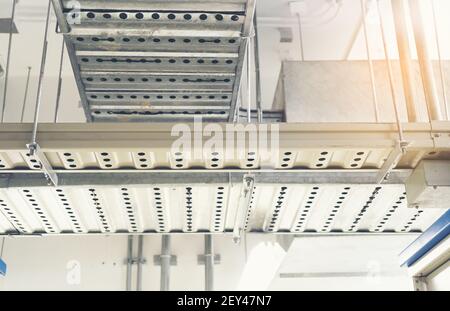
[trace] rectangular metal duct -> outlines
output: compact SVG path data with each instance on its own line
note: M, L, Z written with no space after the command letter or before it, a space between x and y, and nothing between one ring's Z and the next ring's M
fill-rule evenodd
M412 174L408 179L406 183L406 190L409 204L413 207L418 206L432 208L449 208L450 196L450 161L434 160L436 161L424 160L414 170Z
M372 96L370 75L367 61L288 61L283 63L279 84L275 96L274 107L284 106L286 113L286 122L375 122L374 104ZM380 118L379 122L394 122L395 118L392 100L389 86L387 69L384 61L374 61L375 84L377 92ZM413 62L414 81L418 111L418 122L428 121L428 113L424 96L418 62ZM399 62L394 60L392 63L395 80L395 92L399 107L401 120L407 122L407 116ZM444 63L444 71L450 76L450 61ZM438 63L434 62L436 78L439 82L438 69ZM450 90L446 91L450 97ZM442 94L440 88L438 93Z

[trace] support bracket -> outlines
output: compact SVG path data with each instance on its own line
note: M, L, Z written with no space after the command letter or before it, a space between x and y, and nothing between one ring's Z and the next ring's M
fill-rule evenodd
M31 156L36 158L40 164L42 172L44 173L45 177L47 180L49 185L57 186L58 184L58 177L44 153L41 149L38 143L34 142L35 143L28 144L26 145L29 151L30 155Z
M163 256L164 255L154 255L153 260L153 264L156 266L160 266L161 264L161 260ZM170 255L170 265L173 266L177 266L177 256L175 255Z
M233 232L233 240L236 244L240 243L242 231L244 230L245 224L246 215L247 215L250 207L251 197L254 186L255 180L255 176L251 174L246 174L243 178L243 184L241 192L238 203L238 209L236 215Z
M125 260L125 264L129 264L128 263L132 265L139 264L139 263L142 264L147 264L147 260L145 258L141 258L137 257L135 258L127 259Z
M197 256L197 264L200 265L205 265L206 259L208 257L212 255L207 255L201 254ZM214 264L217 265L221 263L221 255L219 254L215 254L214 257Z
M386 160L383 164L378 173L376 177L376 183L379 184L389 179L390 172L395 168L402 156L402 155L406 153L406 149L410 144L409 142L403 141L398 141Z

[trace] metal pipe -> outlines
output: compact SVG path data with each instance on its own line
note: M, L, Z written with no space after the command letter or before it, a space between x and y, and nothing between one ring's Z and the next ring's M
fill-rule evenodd
M247 102L247 122L251 124L251 116L252 96L252 90L251 79L252 81L251 72L251 49L252 51L251 37L247 38L248 42L247 47Z
M127 248L127 267L126 286L126 291L131 291L132 272L133 256L133 236L129 235L128 237Z
M10 63L11 52L12 42L12 38L14 21L16 4L16 0L12 0L13 4L10 23L9 34L8 44L7 61L5 71L5 79L4 88L3 99L2 110L1 123L3 123L6 106L6 98L7 94L8 82Z
M414 89L415 89L414 82L414 72L411 59L410 46L407 27L406 16L406 9L404 0L392 0L391 3L395 26L396 35L402 76L402 81L409 122L416 122L418 118L417 113L416 100Z
M212 235L208 234L206 235L205 236L205 290L208 291L213 291L214 289L214 256L213 243L213 239Z
M46 23L44 35L44 39L42 55L40 69L37 94L35 111L34 116L34 120L32 138L31 144L36 144L37 131L39 115L42 93L42 82L44 75L48 43L47 38L50 16L50 11L51 3L49 0L47 11Z
M392 67L389 55L384 27L383 19L381 13L380 4L379 0L377 0L377 11L379 19L381 33L386 63L388 71L389 82L391 94L392 99L393 103L399 138L400 143L404 142L403 131L402 125L400 121L396 97L395 92L395 88L393 74Z
M64 53L65 41L63 37L62 44L60 58L59 70L58 79L57 95L56 100L55 112L54 119L54 123L56 123L58 118L58 114L59 110L61 93L62 85L62 72L64 57Z
M137 291L142 291L142 273L143 255L143 238L144 238L141 234L138 238L138 245L137 272L137 276L136 287Z
M303 61L305 60L304 55L304 50L303 33L302 25L301 14L299 13L296 14L297 16L299 28L299 44L300 42L301 61Z
M434 25L435 37L437 49L439 64L440 76L442 93L443 97L444 107L445 117L446 115L447 120L450 120L450 117L448 109L448 104L447 93L446 82L443 65L439 35L437 24L437 20L434 0L431 1L433 16L433 21Z
M260 62L259 49L258 33L257 22L257 16L255 13L254 22L254 30L255 34L254 39L254 50L255 72L255 77L256 99L257 113L257 117L258 123L262 123L263 119L262 107L261 86Z
M24 98L22 107L21 114L20 122L23 123L25 109L29 86L30 75L31 69L33 67L28 66L28 70L27 77L26 85L24 94Z
M428 48L427 36L425 32L425 28L421 8L421 0L409 0L410 10L414 32L417 53L421 70L422 81L426 100L429 110L430 120L444 120L441 111L434 75L432 64L429 53Z
M374 113L375 117L375 120L378 124L379 120L378 99L378 98L376 89L374 69L373 64L372 57L370 49L368 34L367 25L367 18L366 20L367 12L365 2L365 0L360 0L360 4L363 18L363 26L365 42L367 56L371 81L371 86L373 102Z
M162 237L161 256L160 254L161 262L161 272L160 287L161 291L168 291L170 287L170 272L171 258L170 247L171 237L168 235L163 235Z

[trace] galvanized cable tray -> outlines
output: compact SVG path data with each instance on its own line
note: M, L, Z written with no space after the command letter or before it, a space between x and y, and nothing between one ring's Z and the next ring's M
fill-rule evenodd
M384 184L377 184L376 177L394 149L398 134L394 124L277 124L270 131L278 132L280 145L278 157L263 161L258 150L252 151L247 143L234 158L227 158L221 153L194 160L172 150L173 143L179 138L171 136L173 124L39 124L38 138L41 151L59 178L58 186L49 186L41 174L42 167L38 159L29 155L26 147L32 128L31 124L1 124L0 132L0 233L5 234L91 234L230 232L234 226L245 174L252 174L254 178L248 212L245 218L245 230L252 232L276 233L329 232L357 233L362 232L421 232L442 213L441 209L408 207L404 183L406 178L422 159L450 160L450 130L448 122L434 122L430 124L404 124L404 137L411 143ZM245 125L215 124L233 134L258 132L268 125L245 130ZM202 132L209 123L198 129L189 123L193 135Z
M37 139L41 148L53 169L78 170L90 170L94 169L115 170L123 169L140 170L171 169L175 170L204 169L212 170L229 169L244 170L277 169L281 170L302 169L318 170L333 169L357 170L362 169L381 169L395 149L398 136L395 124L344 124L340 123L268 124L257 125L213 123L215 130L223 133L220 139L224 150L213 151L209 154L202 152L196 157L190 156L188 151L173 149L174 144L183 135L173 135L174 124L167 123L151 124L110 124L60 123L58 124L39 124ZM431 125L427 123L412 123L404 124L404 138L409 145L396 164L396 168L415 168L421 160L450 160L450 122L433 122ZM27 148L32 130L32 124L0 124L0 170L40 170L40 165L29 153ZM203 132L212 124L204 123L200 125L188 123L182 125L192 138L197 137L203 147L211 137ZM269 141L265 149L252 146L250 134L257 140L262 137ZM228 146L226 142L227 137L233 137L233 144ZM231 148L233 153L230 157L226 150ZM271 146L271 136L277 145ZM239 139L244 139L244 144L239 143Z
M195 116L203 116L208 122L219 121L231 121L234 117L245 53L253 21L255 0L225 1L207 1L199 0L187 2L178 0L162 1L95 1L81 0L79 10L75 10L71 1L52 0L60 29L63 33L87 119L91 121L123 122L132 121L190 121Z
M274 110L263 110L261 113L262 119L262 123L280 123L285 121L285 115L284 111ZM240 107L238 110L238 116L237 121L241 123L248 123L248 109L247 109ZM251 119L251 123L257 123L259 122L258 117L258 111L256 110L250 110Z
M30 185L26 180L30 175L15 175L7 186L2 182L6 180L0 177L0 234L22 235L39 234L104 234L143 233L225 233L233 230L242 184L236 177L227 180L226 175L213 178L211 183L194 182L190 183L182 182L177 175L166 176L162 173L158 176L148 176L138 182L146 180L147 184L121 184L128 176L119 176L114 186L114 175L101 176L95 174L82 181L86 174L64 174L64 185L53 187L40 184ZM353 233L394 233L421 232L443 213L443 209L417 208L408 208L404 186L400 184L371 185L365 184L269 183L259 180L253 187L250 208L245 219L244 231L270 233L328 233L332 232ZM90 179L91 185L75 185L80 182L85 182ZM107 185L101 180L108 180Z

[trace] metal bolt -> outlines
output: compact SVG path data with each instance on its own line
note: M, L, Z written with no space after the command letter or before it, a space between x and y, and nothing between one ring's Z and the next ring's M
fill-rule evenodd
M241 238L236 236L237 237L233 237L233 242L237 245L239 245L241 240Z

